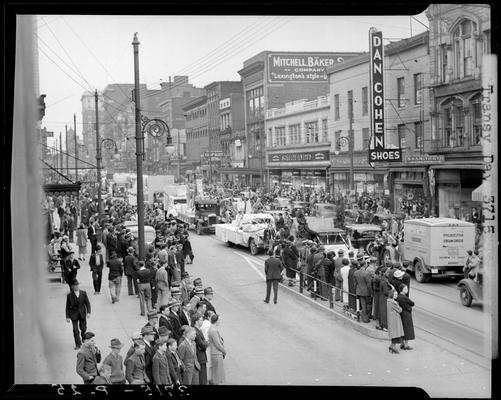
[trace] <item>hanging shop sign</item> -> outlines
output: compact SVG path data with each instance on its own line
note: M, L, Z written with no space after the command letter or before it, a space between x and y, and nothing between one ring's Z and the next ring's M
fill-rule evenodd
M402 162L402 150L399 148L385 148L384 137L384 110L385 106L384 91L384 49L382 32L378 31L374 28L370 28L369 33L370 73L370 83L371 103L372 107L371 114L371 123L373 135L373 142L374 148L369 149L369 162Z
M308 83L315 82L328 82L327 69L336 64L344 62L344 54L325 54L305 53L301 54L281 53L270 53L268 56L268 79L269 83L300 82Z
M329 150L325 151L308 152L290 153L280 153L268 154L268 163L291 162L310 162L329 161Z

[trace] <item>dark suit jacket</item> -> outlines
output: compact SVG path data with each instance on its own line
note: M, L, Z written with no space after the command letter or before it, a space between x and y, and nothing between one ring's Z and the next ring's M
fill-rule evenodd
M169 350L167 350L166 356L168 361L169 367L169 371L172 382L172 383L176 383L177 381L181 382L181 368L178 364L175 355Z
M139 356L135 354L132 354L125 363L126 369L126 378L129 383L132 383L133 380L143 380L146 382L151 382L145 371L145 361L144 356Z
M207 357L206 350L208 346L209 343L206 341L204 336L202 332L199 328L195 327L194 327L196 331L195 344L196 342L196 351L198 362L201 364L207 363Z
M171 311L168 317L172 328L172 332L175 339L178 341L182 335L181 330L181 326L182 326L178 315L175 313Z
M370 275L365 269L359 269L354 272L355 288L355 294L361 296L371 296L371 279Z
M156 351L155 350L153 346L151 346L145 345L145 354L144 352L145 368L146 374L150 380L151 382L153 378L152 373L152 361Z
M88 228L87 233L88 238L91 240L91 241L96 239L96 230L91 224Z
M281 278L281 273L283 269L282 263L278 257L269 257L265 262L265 268L266 280L272 280L277 279L277 280Z
M186 325L191 326L191 320L189 315L188 313L188 318L185 314L181 309L179 313L179 317L181 324L182 325Z
M152 367L153 383L159 385L168 385L172 384L167 356L157 351L154 356L152 362Z
M86 319L87 314L91 314L91 307L90 302L87 295L85 291L81 290L78 299L72 290L67 296L66 307L66 318L73 320Z
M100 265L98 266L96 266L96 254L92 254L90 257L89 262L90 267L92 271L98 272L103 270L104 266L104 258L103 254L100 254Z
M202 303L206 304L206 308L208 312L210 310L213 311L215 314L216 312L216 311L214 307L210 301L206 298L205 298L199 302Z

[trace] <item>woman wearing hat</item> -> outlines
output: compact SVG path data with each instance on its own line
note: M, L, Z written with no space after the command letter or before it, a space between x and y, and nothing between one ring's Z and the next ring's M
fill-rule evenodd
M391 344L388 350L392 353L400 353L396 348L396 344L402 342L402 337L404 336L404 332L402 322L400 315L402 309L397 301L397 291L391 288L387 301L388 330L389 337L391 341Z
M125 375L123 367L123 357L119 354L121 349L124 345L119 339L115 338L111 340L110 347L111 351L109 355L103 360L103 365L109 365L111 369L111 374L110 379L112 384L125 384L126 382Z
M389 269L383 267L380 271L381 274L379 286L380 290L379 297L379 326L375 327L384 331L387 331L388 327L387 316L387 300L391 289L393 289L392 285L390 284L388 279L389 273Z
M412 308L415 304L408 296L408 287L402 283L399 287L399 293L396 299L402 310L400 314L402 322L403 328L404 333L403 342L400 347L401 349L408 350L412 349L407 342L410 340L414 340L415 338L414 328L412 316Z

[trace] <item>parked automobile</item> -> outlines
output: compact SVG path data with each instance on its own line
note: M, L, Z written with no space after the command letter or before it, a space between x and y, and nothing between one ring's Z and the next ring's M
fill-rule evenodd
M333 229L322 231L317 231L320 243L324 245L326 253L332 251L337 255L338 251L342 249L344 252L344 258L348 258L348 252L353 251L354 255L358 254L358 249L354 248L351 243L350 239L347 235L345 231L337 228L331 228Z
M286 208L291 209L292 207L291 199L283 197L278 197L273 200L273 201L271 205L271 209L274 210L282 210Z
M458 282L457 287L459 290L459 295L461 303L466 307L470 307L473 301L474 300L479 302L483 302L483 271L481 266L476 273L472 272L470 274L467 278L462 279Z
M351 225L346 225L346 231L350 239L352 244L356 249L363 250L370 255L372 255L372 249L374 245L374 241L377 233L381 232L382 228L380 226L369 224L353 224Z
M310 209L311 207L309 202L295 201L293 201L292 204L291 214L295 217L297 213L300 209L301 210L305 216L310 215L311 211Z
M337 216L337 207L335 204L325 203L315 203L312 211L312 215L316 217L332 218L336 218Z

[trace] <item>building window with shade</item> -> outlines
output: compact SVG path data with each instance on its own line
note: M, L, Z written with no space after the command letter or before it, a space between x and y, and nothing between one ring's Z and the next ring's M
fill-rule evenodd
M368 115L368 87L363 87L362 90L362 115L364 116Z
M280 146L285 146L286 144L286 133L285 126L280 126L282 127L276 127L275 130L276 135L277 139L277 145Z
M405 141L406 132L405 134L406 129L406 125L404 124L399 124L397 128L398 133L399 147L403 149L404 148L406 147L406 139Z
M414 74L414 105L418 105L422 104L422 96L423 78L423 74L419 73L418 74Z
M404 107L405 103L405 81L403 77L397 79L397 104L399 108L400 108Z
M300 129L300 124L289 125L289 143L292 144L300 144L301 142Z
M340 120L340 111L339 98L339 94L335 94L334 97L334 116L335 120Z
M322 119L322 134L321 141L325 143L326 142L328 142L328 119Z
M415 148L418 149L423 149L423 123L421 122L417 122L414 124L415 140Z
M312 122L307 122L305 123L306 135L306 143L318 143L319 141L319 136L318 121L310 121Z

